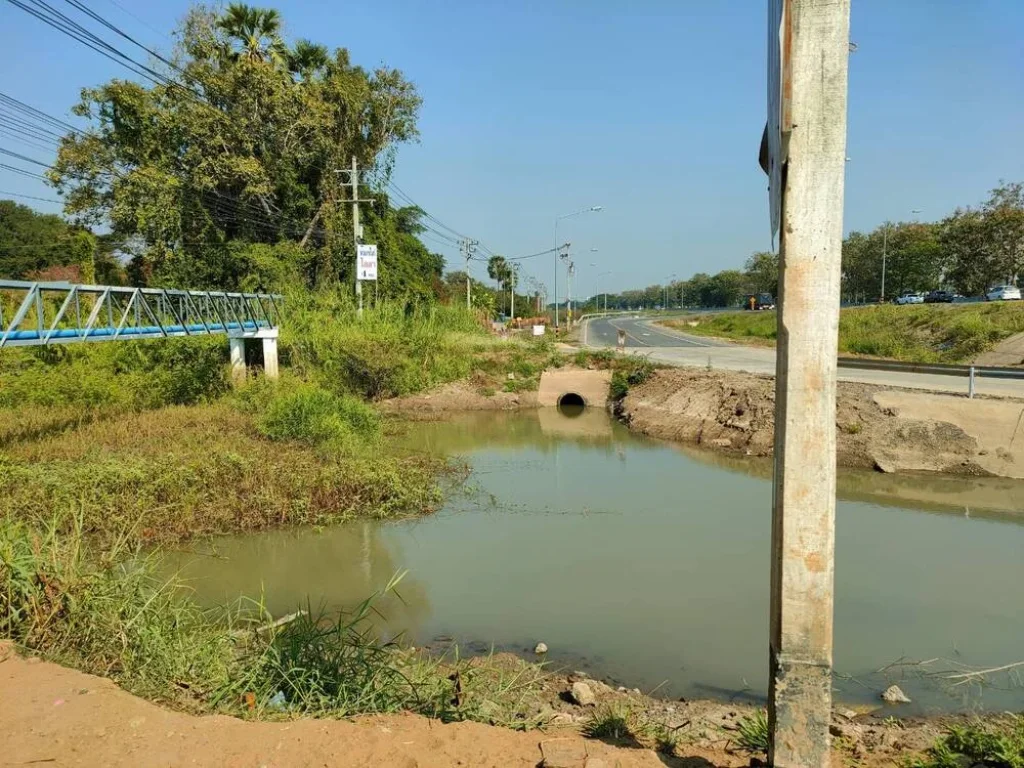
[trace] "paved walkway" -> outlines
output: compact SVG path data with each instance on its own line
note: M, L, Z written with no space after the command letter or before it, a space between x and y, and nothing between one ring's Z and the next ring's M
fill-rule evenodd
M676 332L641 318L612 317L587 320L581 332L581 341L587 347L614 347L619 329L626 332L627 352L645 356L658 363L686 367L702 367L774 375L776 354L774 348L742 346L719 340ZM933 374L840 368L838 378L842 381L860 382L885 386L967 394L967 378ZM1024 398L1024 380L977 378L976 393L985 395Z

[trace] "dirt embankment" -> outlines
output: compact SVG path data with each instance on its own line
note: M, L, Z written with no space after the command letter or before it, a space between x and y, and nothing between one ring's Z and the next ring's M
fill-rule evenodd
M735 768L752 764L751 756L737 746L739 722L753 707L713 702L663 702L576 675L550 677L552 717L546 729L523 732L471 722L445 724L416 715L367 716L348 721L304 719L260 722L219 715L199 717L172 711L130 695L109 680L14 654L9 646L0 644L0 729L5 735L3 765L106 766L269 766L318 766L412 768L448 768L452 766L582 768L651 768L676 767ZM837 711L832 717L833 748L832 765L839 768L854 760L864 768L880 768L922 751L941 734L944 722L914 719L893 722L885 708L872 712ZM600 713L609 711L657 719L675 742L673 747L659 752L643 747L627 733L585 739L581 732ZM587 704L572 700L573 693L593 697ZM624 728L635 716L622 714Z
M1017 411L1024 412L1024 404L1016 401L986 401L879 388L871 385L839 382L837 402L837 464L846 467L877 469L886 472L917 471L1014 477L1024 477L1024 434L1016 435ZM633 388L620 405L620 414L631 428L644 434L752 456L770 456L773 451L775 387L774 378L734 372L674 369L657 371L643 384ZM1007 445L990 445L992 415L986 412L996 402L1014 434L998 438Z
M443 385L427 392L395 398L381 402L378 407L387 412L400 413L413 419L419 416L430 418L437 414L461 411L498 411L537 407L537 391L512 392L500 391L485 391L469 382L460 381Z

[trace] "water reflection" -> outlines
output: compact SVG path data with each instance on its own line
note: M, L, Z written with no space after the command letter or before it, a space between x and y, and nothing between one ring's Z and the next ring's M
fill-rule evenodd
M755 697L765 693L771 465L643 439L591 409L570 420L549 409L527 414L473 413L449 422L410 424L405 439L410 448L466 455L473 469L470 491L453 495L442 512L422 520L391 524L357 523L320 531L309 530L213 540L205 545L216 557L181 553L174 562L194 584L201 599L214 604L262 593L271 612L282 615L307 601L348 608L383 586L397 570L409 570L397 598L381 605L388 631L406 631L417 644L441 635L522 649L544 639L556 663L588 659L592 670L641 687L663 685L664 694L696 696L718 689ZM1018 660L1024 628L1024 596L1010 586L1024 582L1021 484L982 478L911 477L842 472L839 483L836 579L836 667L867 685L838 681L843 697L875 702L879 682L871 673L899 657L955 656L961 663L995 665ZM912 697L933 708L964 705L911 682L904 685ZM1024 704L1020 690L986 693L985 705L1013 708Z

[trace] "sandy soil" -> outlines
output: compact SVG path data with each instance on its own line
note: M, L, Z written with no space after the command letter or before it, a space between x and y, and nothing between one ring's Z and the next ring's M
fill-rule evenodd
M477 723L444 724L414 715L363 717L351 721L305 720L258 722L223 716L195 716L168 710L120 690L113 682L33 658L18 657L8 645L0 645L0 730L5 736L1 765L108 766L209 766L220 768L259 766L360 766L414 768L547 766L551 768L735 768L752 764L750 755L735 748L736 723L751 707L717 702L667 702L619 690L577 674L551 678L552 703L559 708L552 726L542 731L521 732ZM941 731L940 722L903 720L898 726L884 719L886 710L871 713L839 712L833 715L834 765L887 766L932 744ZM675 729L681 737L674 755L657 753L633 743L615 745L580 736L579 728L596 709L567 703L564 691L574 681L586 680L596 695L596 707L625 702Z
M650 750L616 748L572 734L525 733L474 723L443 724L413 715L361 718L355 721L298 720L278 723L245 721L225 716L197 717L167 710L121 691L112 682L44 662L24 659L8 652L0 667L0 731L5 735L1 765L108 766L208 766L219 768L258 766L353 766L411 768L446 768L454 766L536 767L542 759L541 743L557 738L566 739L557 746L592 759L578 761L582 767L659 768L665 764Z
M887 389L865 384L839 382L837 405L837 463L841 466L876 469L887 472L926 471L959 474L1016 476L1016 463L994 462L988 457L994 448L982 444L970 433L981 435L988 416L982 413L984 401L909 392L900 402L900 408L888 407L875 395ZM774 378L743 373L689 369L658 370L645 383L632 389L619 407L621 417L635 430L660 438L693 443L719 450L754 456L772 455L774 420ZM914 398L931 398L928 411L908 408ZM1005 406L1012 409L1023 404Z

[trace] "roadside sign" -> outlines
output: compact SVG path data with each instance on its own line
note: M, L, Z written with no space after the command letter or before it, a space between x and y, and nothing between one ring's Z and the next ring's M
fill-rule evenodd
M768 6L767 55L767 122L761 149L761 164L769 179L769 205L772 240L780 229L783 188L782 169L786 159L786 139L791 129L790 103L791 83L789 63L791 38L789 33L791 21L787 12L791 0L769 0Z
M357 246L357 279L361 281L376 281L378 278L378 248L376 244L361 244Z

